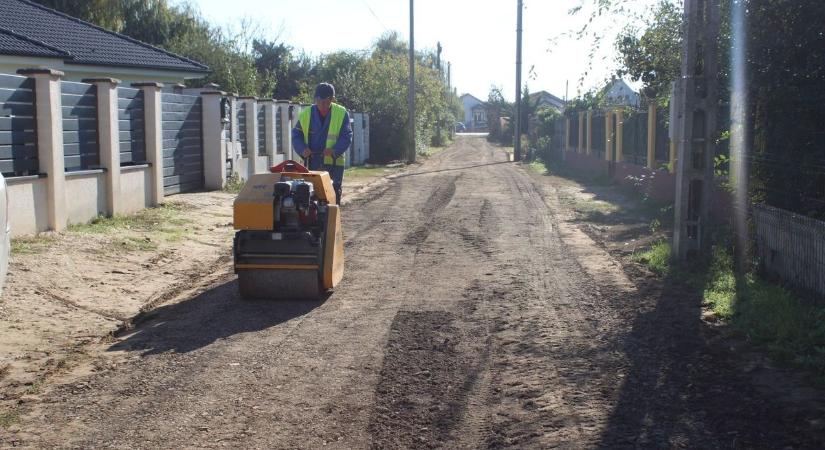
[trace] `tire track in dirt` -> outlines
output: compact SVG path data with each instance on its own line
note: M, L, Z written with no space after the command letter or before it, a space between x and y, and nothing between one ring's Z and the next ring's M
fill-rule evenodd
M426 447L436 446L449 440L454 429L460 421L466 405L467 397L479 374L479 362L484 360L484 349L468 348L470 338L461 327L456 325L457 317L452 313L440 311L401 311L395 317L391 326L379 382L375 392L374 414L370 426L373 448Z
M421 224L416 227L413 231L409 232L402 242L406 245L411 246L419 246L425 241L429 235L430 231L433 227L436 214L450 203L456 191L456 182L460 175L455 176L443 177L438 177L434 179L435 188L424 203L420 210L419 215L424 218Z

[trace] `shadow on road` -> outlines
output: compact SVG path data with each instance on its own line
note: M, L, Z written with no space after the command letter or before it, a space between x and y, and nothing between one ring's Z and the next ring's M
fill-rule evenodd
M701 318L701 296L684 281L669 276L663 283L644 286L639 293L627 301L638 303L640 297L647 297L631 321L633 327L626 335L618 336L619 350L627 358L616 406L602 435L602 445L606 447L697 448L820 448L825 442L823 430L815 430L808 421L814 416L801 405L790 405L767 393L756 389L750 376L736 360L723 335L708 328Z
M110 347L108 351L122 351L139 352L144 356L172 351L179 353L186 353L209 345L217 340L242 333L262 330L288 321L306 314L324 303L327 297L316 300L258 300L248 301L240 299L238 291L237 280L232 280L185 301L160 307L140 317L135 329L123 333L126 338Z
M637 282L638 292L616 298L615 305L629 305L621 312L622 322L630 327L611 337L610 344L600 350L621 356L617 367L602 368L618 372L621 382L615 397L616 404L601 435L599 447L608 448L825 448L825 424L817 402L799 401L808 391L799 391L796 386L776 386L783 379L770 377L773 371L760 369L761 360L749 361L749 346L725 332L727 325L706 323L702 318L703 287L708 285L710 275L708 262L673 269L675 273L663 279L653 278L631 265L624 266L629 278ZM592 200L608 203L613 207L606 212L587 204L581 205L575 221L598 242L610 245L654 236L646 222L659 217L667 228L670 224L663 215L672 217L672 210L663 205L640 201L641 195L598 180L588 179L561 170L548 174L579 182L584 193L594 194ZM588 232L595 226L602 230L597 233Z

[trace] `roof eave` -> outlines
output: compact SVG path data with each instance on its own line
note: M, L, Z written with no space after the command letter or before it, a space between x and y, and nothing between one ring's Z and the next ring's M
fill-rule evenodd
M166 66L142 65L123 64L115 63L67 60L66 59L65 64L70 65L81 65L90 66L129 68L131 69L158 70L174 72L182 72L202 74L206 75L212 72L208 67L204 66L204 69L196 68L174 67Z

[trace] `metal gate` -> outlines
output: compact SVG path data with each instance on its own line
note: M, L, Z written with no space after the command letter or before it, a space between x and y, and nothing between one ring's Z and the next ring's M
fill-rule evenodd
M162 93L163 160L164 194L168 195L201 189L204 183L203 166L202 121L202 102L201 97L170 93Z

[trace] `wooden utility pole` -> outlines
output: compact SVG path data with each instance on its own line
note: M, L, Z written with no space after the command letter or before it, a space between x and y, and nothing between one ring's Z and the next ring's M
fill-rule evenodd
M522 38L522 20L523 0L517 0L517 31L516 58L516 96L515 105L514 152L514 160L518 162L521 158L521 142L520 138L521 132L521 92Z
M711 193L713 189L714 167L714 146L717 124L718 94L718 42L720 18L719 0L685 0L681 78L677 81L674 99L676 103L675 138L677 146L677 169L673 254L679 261L701 255L708 250Z
M407 158L408 163L415 163L416 153L415 120L415 63L414 40L414 0L410 0L410 10L409 15L410 27L409 50L409 82L408 89L409 141L409 146Z

